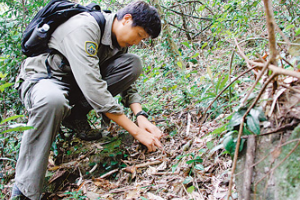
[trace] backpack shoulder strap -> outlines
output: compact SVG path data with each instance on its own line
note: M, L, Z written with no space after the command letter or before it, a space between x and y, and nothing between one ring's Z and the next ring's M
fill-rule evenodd
M101 32L101 37L100 41L101 41L103 33L104 33L104 29L105 27L106 21L102 12L98 11L94 11L89 13L94 17L98 24L100 28Z

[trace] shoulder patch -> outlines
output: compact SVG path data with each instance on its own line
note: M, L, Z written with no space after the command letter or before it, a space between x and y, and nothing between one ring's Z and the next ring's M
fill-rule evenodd
M85 49L86 53L90 56L95 56L97 53L98 46L97 45L95 42L87 41L85 43Z

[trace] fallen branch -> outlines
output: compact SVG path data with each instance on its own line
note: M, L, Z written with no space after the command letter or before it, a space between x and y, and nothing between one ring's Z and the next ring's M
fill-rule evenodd
M134 168L135 169L146 167L153 165L161 164L163 161L158 160L156 161L155 161L144 163L139 164L131 166L129 166L125 168L122 169L122 171L130 172L132 173Z
M119 171L118 167L117 169L111 170L110 172L106 173L99 177L101 178L102 178L102 179L107 177Z
M250 199L251 191L252 176L253 172L253 167L251 167L253 164L255 155L255 137L254 135L250 135L247 141L247 149L245 166L246 172L245 170L244 177L245 177L244 180L243 195L242 199L244 200L248 200Z
M257 137L262 136L270 135L271 134L280 132L288 130L292 130L293 128L299 124L299 122L292 122L294 123L287 124L272 131L258 135L257 136Z
M273 73L280 74L288 76L295 77L300 79L300 73L296 71L287 70L282 68L277 67L271 64L268 67L269 69L273 71ZM262 63L253 61L249 59L248 58L243 52L239 46L237 46L239 55L244 59L245 59L245 61L253 66L264 67L264 64Z

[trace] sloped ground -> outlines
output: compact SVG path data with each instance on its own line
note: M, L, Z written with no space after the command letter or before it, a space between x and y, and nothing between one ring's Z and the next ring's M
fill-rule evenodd
M217 121L204 123L200 132L197 126L196 116L190 113L182 112L169 116L169 120L173 122L178 133L172 136L166 134L163 139L164 149L151 153L147 153L145 148L136 142L131 143L126 149L120 145L118 150L122 152L126 151L128 155L124 160L117 157L113 159L119 163L116 166L123 164L125 168L117 168L109 170L101 176L100 174L104 167L99 163L93 166L89 166L92 161L93 156L100 155L103 150L103 143L77 141L82 143L82 149L89 148L76 156L71 154L65 155L64 162L58 166L54 164L54 161L50 158L49 171L51 175L48 180L48 191L50 191L51 186L55 186L52 192L47 194L48 199L66 199L70 198L75 199L146 199L150 200L171 199L225 199L227 192L227 188L229 181L228 177L232 162L230 157L222 155L221 151L210 154L210 149L214 146L213 142L218 140L217 135L206 135L213 131L218 125ZM65 149L66 153L73 148L70 145L70 149ZM162 119L158 123L165 123Z

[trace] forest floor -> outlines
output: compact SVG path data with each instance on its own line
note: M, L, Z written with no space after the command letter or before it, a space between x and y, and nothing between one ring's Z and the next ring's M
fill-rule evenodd
M211 151L213 147L217 146L217 142L216 135L208 135L219 126L218 119L203 124L200 131L196 114L191 108L184 111L167 116L178 132L174 136L170 136L170 128L164 131L165 135L162 141L164 149L151 153L147 153L145 148L141 148L140 144L136 142L129 142L130 146L118 148L125 148L129 155L124 159L113 159L120 165L121 161L127 167L113 169L98 177L93 172L93 177L85 178L82 171L73 183L64 182L63 187L59 187L60 190L50 195L54 199L66 198L70 197L73 198L86 196L87 199L146 199L150 200L171 199L195 199L199 200L204 199L225 199L227 193L229 181L229 177L232 161L228 155L222 155L222 151ZM70 168L74 170L77 168L88 167L90 172L98 166L91 167L84 165L84 162L91 162L88 156L80 155L83 163L78 162ZM53 182L63 175L64 167L59 167L48 182ZM91 147L102 149L95 141ZM78 161L78 158L67 161L70 163ZM157 120L158 123L167 123L163 120Z
M221 150L211 151L215 144L218 140L216 135L208 134L219 126L218 119L213 121L204 123L199 131L198 116L190 110L187 109L179 113L174 113L168 117L174 126L173 129L177 129L177 134L170 136L169 133L173 130L164 130L165 135L162 140L164 148L155 152L147 153L145 148L135 141L128 142L126 147L117 145L123 155L125 150L129 156L114 157L115 166L120 166L122 163L123 168L119 167L110 168L100 175L99 168L103 168L100 163L93 166L91 165L95 160L95 156L100 155L103 150L104 143L94 142L87 142L81 141L75 138L75 142L64 141L69 144L67 148L64 146L63 150L65 154L61 160L59 165L56 165L53 157L54 151L51 152L47 174L46 193L43 199L119 199L117 200L126 199L158 200L165 199L193 199L197 200L206 199L213 200L226 199L232 162L230 156L223 154ZM12 179L7 186L7 193L10 193L10 188L14 182ZM82 152L74 155L70 152L74 151L74 144L76 147L76 152ZM156 120L164 127L165 120ZM119 129L119 127L114 127L114 129ZM113 132L117 131L110 129Z

